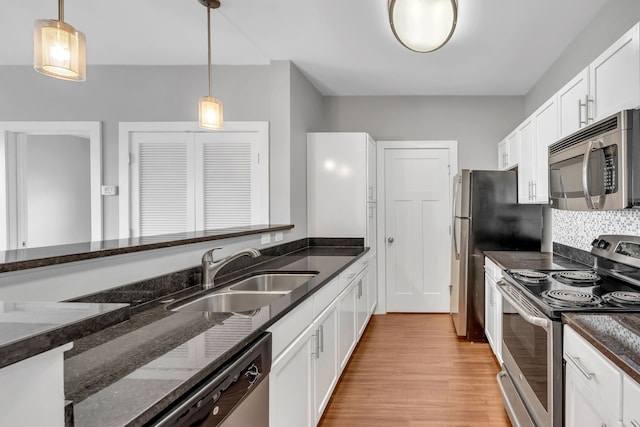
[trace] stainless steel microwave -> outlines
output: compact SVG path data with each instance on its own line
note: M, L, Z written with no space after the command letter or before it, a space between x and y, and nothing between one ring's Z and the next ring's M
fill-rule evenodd
M549 146L549 199L552 208L571 210L610 210L640 207L640 110L625 110L590 125L568 136Z

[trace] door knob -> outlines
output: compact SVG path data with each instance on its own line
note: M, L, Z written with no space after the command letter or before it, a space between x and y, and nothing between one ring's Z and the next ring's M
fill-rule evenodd
M387 239L389 243L393 243L394 242L394 238L392 237L390 237Z

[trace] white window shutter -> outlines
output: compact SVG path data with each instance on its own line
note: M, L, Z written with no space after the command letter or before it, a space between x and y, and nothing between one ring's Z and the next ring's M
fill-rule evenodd
M134 236L149 236L190 231L195 230L194 183L193 173L194 167L193 134L183 133L140 132L135 134L132 141L132 226Z
M196 190L197 216L201 216L202 224L197 224L200 229L214 229L248 225L252 224L253 181L256 177L252 169L257 161L255 137L252 133L234 133L221 131L212 133L200 133L196 135Z

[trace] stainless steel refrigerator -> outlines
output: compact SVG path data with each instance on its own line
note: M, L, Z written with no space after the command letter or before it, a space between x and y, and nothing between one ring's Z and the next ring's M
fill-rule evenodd
M462 170L454 179L452 233L451 313L457 334L471 341L484 341L484 303L485 299L484 284L484 250L509 250L540 251L542 234L542 205L518 205L517 200L517 171L490 171Z

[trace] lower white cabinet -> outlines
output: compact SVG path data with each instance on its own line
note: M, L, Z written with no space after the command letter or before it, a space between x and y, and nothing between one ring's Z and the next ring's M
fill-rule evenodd
M640 427L640 384L637 383L630 378L625 376L623 380L623 424L627 427Z
M369 278L368 279L368 290L369 312L370 314L374 313L376 308L378 299L377 298L378 289L377 288L377 266L376 255L375 253L370 256L370 261L368 269Z
M369 263L362 260L349 268L338 278L326 285L309 299L293 310L269 329L273 339L273 360L269 384L270 426L275 427L304 427L317 425L328 403L342 371L346 365L376 305L375 282L371 280Z
M599 397L586 383L582 376L583 374L573 365L567 362L565 373L565 427L602 427L621 426L620 421L603 406Z
M497 283L501 278L501 269L493 262L489 258L485 257L485 334L492 350L499 363L502 364L502 299L497 289Z

